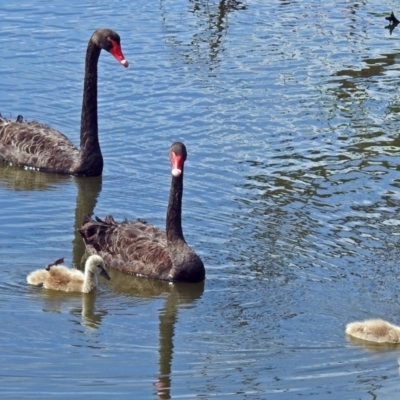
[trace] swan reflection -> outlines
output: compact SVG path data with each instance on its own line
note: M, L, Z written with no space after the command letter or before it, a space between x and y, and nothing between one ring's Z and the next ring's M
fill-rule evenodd
M166 297L164 303L158 314L159 324L159 347L158 351L159 355L159 372L154 383L155 390L159 399L171 399L170 394L172 383L171 376L174 348L179 346L174 341L175 329L178 322L179 311L183 308L194 307L196 302L202 297L204 290L205 282L195 283L189 283L179 282L171 283L163 281L131 276L110 268L108 270L111 280L104 283L112 293L144 299L158 299L161 297Z
M90 329L98 329L102 323L102 319L109 313L104 309L96 309L96 298L99 294L97 292L85 293L70 293L51 290L43 290L36 288L32 288L32 290L37 291L37 296L40 297L43 303L42 307L42 311L48 313L62 313L67 311L72 315L79 317L73 320L74 323L78 324Z
M72 245L73 249L72 259L72 265L76 266L81 266L82 258L85 252L85 247L78 230L82 223L85 216L93 214L99 196L102 189L102 177L75 177L66 175L54 174L49 174L41 172L25 170L15 167L0 163L0 186L8 190L17 191L52 191L57 190L62 186L70 185L74 183L77 189L77 193L75 203L75 212L72 229L73 235ZM67 254L58 254L55 256L60 256L67 257Z

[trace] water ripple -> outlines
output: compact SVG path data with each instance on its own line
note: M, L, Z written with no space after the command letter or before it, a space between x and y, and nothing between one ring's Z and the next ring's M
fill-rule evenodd
M117 6L107 3L7 4L0 10L2 59L0 70L3 88L0 109L4 116L14 118L19 114L55 126L78 145L85 45L96 27L109 26L120 32L124 54L131 64L125 71L105 52L99 60L99 133L105 164L102 180L56 177L0 165L1 223L0 242L1 293L0 310L4 324L0 393L9 398L83 394L133 394L138 398L215 397L225 396L294 398L295 394L315 398L394 396L398 374L393 348L380 352L345 340L344 325L355 318L383 317L396 322L398 295L399 221L398 135L399 117L397 28L390 34L384 28L388 7L373 0L367 3L265 2L255 1L193 2L130 3L122 0ZM64 255L70 266L81 268L84 246L76 231L85 213L112 214L118 219L141 217L163 228L170 182L168 147L179 139L188 147L183 204L183 227L186 239L206 262L207 280L202 286L188 287L115 275L93 296L50 293L25 284L26 273Z

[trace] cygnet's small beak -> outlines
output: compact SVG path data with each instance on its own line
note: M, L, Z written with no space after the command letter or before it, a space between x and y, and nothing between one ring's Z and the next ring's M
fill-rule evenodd
M103 267L100 272L100 276L101 274L105 279L110 280L110 277L106 270Z

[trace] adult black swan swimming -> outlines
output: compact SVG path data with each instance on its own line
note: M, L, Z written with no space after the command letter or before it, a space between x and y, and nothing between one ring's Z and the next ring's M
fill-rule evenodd
M170 281L202 282L205 278L205 269L202 260L189 246L184 239L181 222L184 165L187 155L186 146L182 143L176 142L171 145L169 153L171 164L172 179L166 221L166 233L157 227L153 226L142 220L117 222L111 216L107 216L104 221L98 218L86 217L80 231L89 254L99 254L105 261L107 266L129 274Z
M102 49L109 52L126 68L129 64L122 52L120 42L120 36L114 31L110 29L99 29L94 32L89 41L86 54L80 137L80 149L70 142L67 137L53 128L35 121L25 122L21 116L14 122L0 116L0 158L11 164L48 172L84 176L97 176L102 174L103 166L103 159L98 138L97 91L97 66L100 53Z

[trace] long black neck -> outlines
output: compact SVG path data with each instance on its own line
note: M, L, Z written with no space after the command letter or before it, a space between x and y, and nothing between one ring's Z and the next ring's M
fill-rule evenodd
M101 175L103 166L103 160L100 148L98 136L97 94L97 65L101 49L90 40L88 46L86 55L83 97L81 119L80 148L80 167L86 169L90 169L90 175Z
M168 206L166 222L166 228L167 242L169 243L174 242L178 240L185 240L183 235L181 219L182 207L183 183L183 167L182 172L180 176L176 177L172 176L172 179Z

